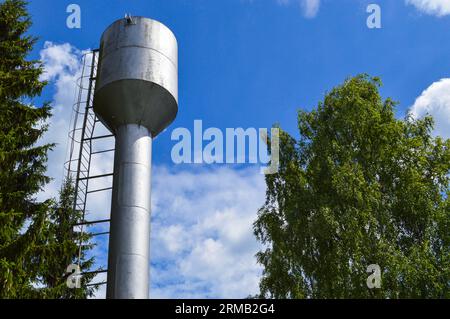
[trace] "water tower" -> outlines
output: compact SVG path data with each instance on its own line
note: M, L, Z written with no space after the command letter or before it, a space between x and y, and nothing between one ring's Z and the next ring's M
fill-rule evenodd
M148 298L149 288L149 271L151 164L152 140L174 120L178 111L177 44L175 36L166 26L154 20L142 17L128 17L115 22L106 29L101 38L97 75L94 97L94 110L96 115L115 137L115 151L107 280L107 298L123 299L136 298L143 299Z

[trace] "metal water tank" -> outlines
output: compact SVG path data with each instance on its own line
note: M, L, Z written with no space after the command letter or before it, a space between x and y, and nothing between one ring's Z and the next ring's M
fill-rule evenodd
M157 21L142 17L129 17L131 18L118 20L108 27L101 37L100 51L94 102L94 110L103 123L113 132L120 126L124 124L139 124L149 129L154 138L175 119L178 109L178 51L176 38L169 28Z
M177 43L175 36L166 26L154 20L142 17L128 17L117 21L107 28L101 38L97 76L94 99L94 110L97 116L115 135L115 152L108 261L107 298L122 299L148 299L149 286L150 207L152 139L168 126L175 118L178 110Z

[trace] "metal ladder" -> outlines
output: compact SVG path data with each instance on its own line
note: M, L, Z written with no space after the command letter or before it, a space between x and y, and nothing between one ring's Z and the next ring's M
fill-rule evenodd
M109 223L110 219L92 220L87 220L88 214L86 209L89 198L89 194L112 190L112 184L108 187L97 189L90 189L89 182L94 179L99 179L113 176L113 172L107 174L95 175L91 175L91 165L93 162L93 155L110 152L114 152L114 148L99 150L94 150L93 143L103 139L114 138L114 134L98 135L95 134L95 129L100 121L96 116L93 109L93 103L96 80L99 51L94 50L83 55L82 60L82 71L80 76L77 81L78 91L75 104L73 106L72 127L69 133L69 150L68 159L65 163L66 178L72 178L75 184L75 199L73 205L73 210L82 212L82 219L77 223L72 226L80 228L80 233L77 263L80 268L82 248L85 244L82 239L84 233L88 232L91 237L109 235L109 231L105 232L91 233L85 229L98 224ZM80 275L105 273L108 271L101 268L98 270L86 272ZM106 281L96 283L87 283L86 286L96 286L106 284Z

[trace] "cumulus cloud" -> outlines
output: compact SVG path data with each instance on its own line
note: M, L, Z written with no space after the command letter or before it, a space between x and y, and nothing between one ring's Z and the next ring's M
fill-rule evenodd
M152 218L152 239L151 246L152 264L151 279L152 285L151 294L153 298L175 297L180 298L243 298L258 292L259 275L261 271L254 256L260 247L253 235L252 224L255 219L258 208L263 204L265 189L264 179L256 168L238 171L225 167L213 169L204 168L191 171L173 172L164 167L154 167Z
M446 138L450 138L450 78L445 78L431 84L427 89L426 88L416 100L410 110L411 114L416 118L420 118L427 115L433 116L435 123L435 134Z
M58 45L46 40L44 44L44 49L40 51L40 57L45 67L44 72L41 76L41 80L58 80L62 77L70 77L76 75L80 69L80 58L81 52L76 48L67 43Z
M277 0L278 4L283 5L288 5L292 3L297 4L299 4L302 9L304 16L308 18L314 18L318 13L320 6L320 0Z
M53 109L53 115L49 123L49 131L44 135L42 143L57 143L54 151L49 154L48 167L48 175L54 180L46 187L45 192L40 196L56 196L62 181L63 171L63 164L65 160L65 154L68 138L67 140L68 129L72 114L72 105L75 100L76 79L81 75L80 65L81 65L79 58L82 53L68 43L58 45L47 41L40 53L41 60L44 64L44 72L40 79L48 81L54 90L54 94L52 103Z
M46 187L44 196L56 196L64 176L64 163L68 158L68 135L73 123L73 110L77 97L78 90L77 83L81 83L82 67L82 56L84 51L79 50L68 43L61 44L57 44L47 41L40 53L40 58L44 65L44 72L40 79L48 81L53 89L52 110L52 116L49 122L49 129L43 138L43 143L56 143L54 150L49 154L48 167L48 175L54 180ZM85 90L83 90L82 101L86 100Z
M174 170L165 165L153 167L152 192L151 285L151 298L221 297L226 298L241 298L257 293L261 269L256 263L255 254L260 248L253 235L252 225L259 207L263 204L265 191L264 178L259 172L258 167L236 170L226 166L206 167L194 167L186 166L184 170ZM46 198L57 195L64 175L63 163L67 158L68 133L72 120L72 106L76 99L77 80L82 74L81 58L84 51L78 49L67 43L61 44L46 42L40 53L46 72L41 78L49 81L54 94L52 105L54 114L50 121L50 127L42 142L57 142L55 150L49 154L48 173L54 180L49 184L41 195ZM88 220L109 218L111 193L93 193L87 200ZM93 159L91 175L108 173L112 171L113 153L104 153ZM107 238L96 237L97 245L92 253L97 260L96 267L107 267ZM110 186L111 180L92 180L90 190ZM97 150L112 148L111 141L105 141L103 145L94 145ZM96 294L97 299L105 297L105 285ZM106 279L106 274L99 274L93 282L100 282ZM95 232L107 230L108 224L90 230ZM98 134L106 133L105 128L100 126Z
M440 17L445 16L450 14L450 0L405 0L407 4L415 6L417 9L427 14L434 15Z
M72 129L74 120L73 113L74 104L77 100L78 84L82 83L80 77L82 76L83 68L82 55L90 50L81 51L68 43L61 44L57 44L47 41L40 53L41 62L43 62L45 71L41 77L41 80L47 80L53 88L52 111L53 115L49 122L49 129L43 138L42 143L56 143L54 150L49 153L47 174L52 178L52 182L48 184L40 197L56 197L60 188L63 179L66 173L64 169L64 164L69 158L69 137L68 139L69 130ZM112 172L112 162L113 158L112 153L105 153L98 156L93 163L91 169L91 175L104 174ZM108 199L108 194L96 194L95 201L91 201L88 210L92 212L95 218L100 218L105 217L104 201ZM93 145L94 150L100 150L113 148L113 140L97 142ZM100 188L108 184L111 181L103 180L93 180L91 183L91 189ZM101 134L107 131L101 124L97 124L96 129L96 134ZM86 100L86 90L82 90L81 102ZM87 88L86 77L82 85ZM90 65L90 61L88 57L86 65ZM76 147L73 152L77 153L78 149ZM84 108L83 103L80 107ZM80 135L75 137L79 139Z
M319 10L320 4L320 0L303 0L301 3L302 7L304 11L305 16L309 18L312 18L316 16Z

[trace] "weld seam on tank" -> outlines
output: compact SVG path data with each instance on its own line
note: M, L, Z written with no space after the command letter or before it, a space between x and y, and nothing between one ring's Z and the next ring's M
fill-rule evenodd
M113 50L102 57L103 59L107 57L117 51L121 49L128 48L141 48L154 51L157 52L164 57L169 61L170 61L176 70L178 69L178 65L168 56L162 52L160 50L144 46L134 45L128 45L126 46L122 46L120 47L115 50Z

